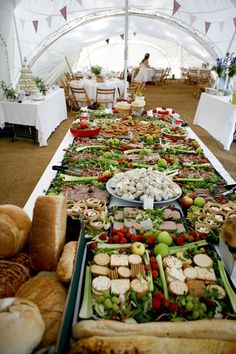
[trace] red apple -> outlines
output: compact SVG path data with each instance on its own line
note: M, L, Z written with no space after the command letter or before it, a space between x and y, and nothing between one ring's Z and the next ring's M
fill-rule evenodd
M186 195L187 196L182 197L180 201L182 206L185 208L186 208L190 207L193 203L193 199L190 197Z
M196 198L196 194L194 192L190 192L185 195L187 196L194 200Z

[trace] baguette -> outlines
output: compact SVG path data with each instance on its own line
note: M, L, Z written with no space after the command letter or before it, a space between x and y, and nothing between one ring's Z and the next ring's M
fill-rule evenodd
M198 353L205 354L232 354L236 352L236 341L224 341L213 339L209 340L178 338L161 338L150 336L142 336L108 337L96 337L96 336L89 338L80 340L72 343L69 354L87 354L91 353L102 354L157 354L194 354Z
M124 336L128 334L136 338L140 335L160 337L186 338L207 339L216 339L228 341L235 341L236 325L236 321L232 320L219 320L215 319L211 320L205 319L207 320L201 320L173 323L175 322L154 322L139 324L132 324L111 320L101 320L97 321L93 320L84 320L75 324L72 328L72 335L74 339L80 339L95 336Z
M77 241L72 241L67 243L66 243L63 249L63 251L58 263L57 268L57 274L60 281L64 283L69 283L71 280L73 272L75 257L76 255Z

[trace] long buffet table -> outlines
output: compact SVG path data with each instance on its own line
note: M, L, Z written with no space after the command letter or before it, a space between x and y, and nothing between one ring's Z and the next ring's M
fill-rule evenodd
M235 130L236 118L236 106L230 102L230 96L219 96L202 93L200 99L196 112L193 124L198 125L203 128L212 136L223 145L225 150L229 150L231 144L233 140L233 135Z
M4 101L0 102L0 127L4 129L5 123L17 124L27 126L32 126L36 128L38 132L38 141L40 146L47 146L47 140L51 134L56 128L63 120L67 119L67 114L66 103L63 89L57 89L46 95L43 100L28 100L21 103Z

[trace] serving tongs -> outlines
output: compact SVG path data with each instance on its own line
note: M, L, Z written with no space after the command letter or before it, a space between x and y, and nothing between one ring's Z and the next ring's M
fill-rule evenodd
M75 176L80 176L81 172L79 169L75 168L70 168L67 166L60 165L62 166L53 165L52 168L54 170L64 173L68 175Z
M236 193L236 184L231 184L229 185L214 185L211 189L213 195L219 195L226 196L231 194Z
M230 194L236 193L236 185L233 185L233 187L227 191L221 194L224 196L226 196Z

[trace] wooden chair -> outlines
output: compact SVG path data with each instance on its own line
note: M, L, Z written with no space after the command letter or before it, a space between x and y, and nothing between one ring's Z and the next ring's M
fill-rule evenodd
M133 81L129 84L129 87L127 89L127 94L129 99L133 100L136 92L139 91L140 83Z
M205 88L210 87L211 87L211 81L210 72L209 70L209 74L204 73L204 74L198 76L196 84L194 87L193 91L193 95L199 98L202 92L205 92Z
M154 77L154 82L156 86L159 84L163 85L164 83L164 76L165 70L163 69L156 69Z
M67 81L62 80L60 85L64 90L65 97L68 108L70 108L71 112L73 109L78 110L76 102L71 92L69 84Z
M97 88L96 93L96 102L99 104L104 104L106 107L108 104L112 104L112 106L114 105L115 101L115 93L116 89L114 88Z
M75 88L70 86L70 89L75 102L76 102L77 108L78 109L80 109L81 106L86 106L90 104L90 101L86 91L84 87Z

